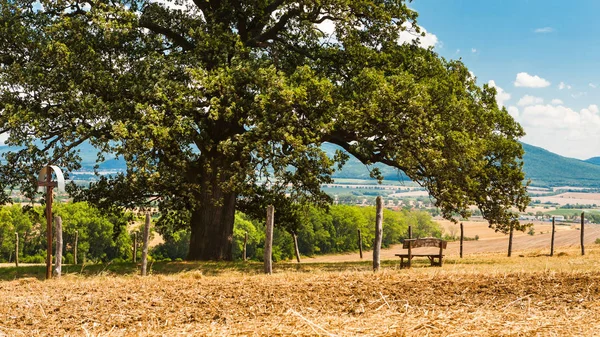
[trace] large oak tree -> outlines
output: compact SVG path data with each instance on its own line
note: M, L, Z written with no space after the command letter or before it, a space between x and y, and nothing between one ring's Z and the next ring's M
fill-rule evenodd
M6 190L18 186L32 193L34 173L49 162L73 171L80 166L77 146L87 141L98 149L98 161L111 152L127 160L127 172L101 180L85 189L71 191L79 198L103 205L132 207L154 200L160 204L163 227L191 226L190 259L230 259L235 209L253 214L272 202L292 224L295 205L307 202L325 204L330 200L319 188L351 154L365 164L382 163L398 168L408 177L427 188L445 217L469 214L469 205L477 205L492 227L502 231L519 225L511 209L524 209L528 203L521 160L523 151L518 141L524 131L496 101L494 88L480 87L461 61L445 60L430 49L398 43L401 32L418 35L417 15L403 0L218 0L170 1L121 0L59 1L0 0L0 133L9 134L7 143L20 149L4 155L0 169L2 202L10 201ZM329 159L319 147L327 141L346 150ZM380 179L376 169L371 174Z

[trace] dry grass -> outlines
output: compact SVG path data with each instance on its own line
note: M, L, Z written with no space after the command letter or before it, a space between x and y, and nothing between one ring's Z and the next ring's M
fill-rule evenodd
M533 251L510 258L491 254L474 255L464 259L451 259L441 268L428 267L421 263L411 270L400 270L390 266L374 274L367 265L337 264L338 271L283 272L268 276L228 271L211 277L195 270L168 276L158 275L147 277L102 275L93 277L69 276L45 282L32 278L0 283L0 335L25 336L65 335L74 336L229 336L288 335L311 336L538 336L591 336L600 334L600 251L588 248L588 255L582 257L573 249L551 258Z

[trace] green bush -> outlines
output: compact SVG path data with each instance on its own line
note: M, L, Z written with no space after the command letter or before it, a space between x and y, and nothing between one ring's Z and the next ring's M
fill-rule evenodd
M26 263L45 263L46 257L41 255L36 255L32 256L25 256L21 258L21 262Z

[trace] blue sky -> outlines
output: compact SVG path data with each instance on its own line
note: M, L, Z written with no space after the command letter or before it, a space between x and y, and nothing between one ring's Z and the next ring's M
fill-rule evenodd
M409 6L420 13L418 24L430 34L424 44L434 44L436 51L445 58L462 59L476 77L479 84L492 82L500 91L499 100L521 124L527 133L523 141L566 156L584 159L600 155L600 114L598 110L600 86L600 25L597 20L600 13L600 1L580 0L570 2L551 0L492 0L486 1L464 0L415 0Z

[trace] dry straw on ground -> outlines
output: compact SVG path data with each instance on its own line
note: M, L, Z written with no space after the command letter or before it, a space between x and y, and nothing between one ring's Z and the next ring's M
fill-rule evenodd
M599 257L593 250L590 256L581 257L570 251L566 256L550 258L543 256L506 259L499 256L481 256L460 262L454 261L441 268L426 267L422 264L411 270L398 270L390 267L377 274L352 266L352 270L332 272L286 272L268 276L230 273L210 277L194 271L169 276L156 275L144 278L136 276L105 276L86 277L70 276L46 282L35 279L23 279L0 283L0 332L8 336L44 336L48 335L93 336L270 336L284 335L317 336L592 336L600 334L600 273L597 261Z

